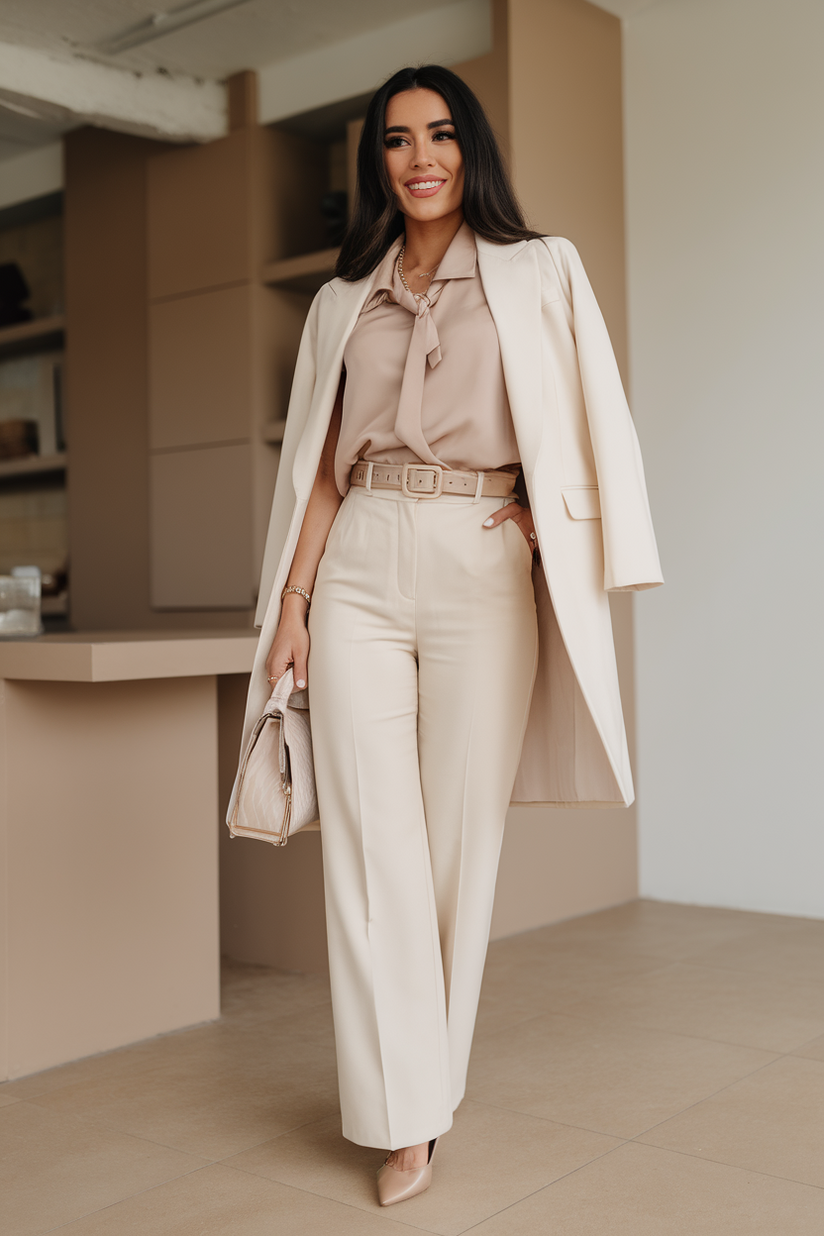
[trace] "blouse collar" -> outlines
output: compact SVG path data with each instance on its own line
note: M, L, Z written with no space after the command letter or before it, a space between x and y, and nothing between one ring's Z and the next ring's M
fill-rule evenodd
M440 264L430 287L430 293L439 285L450 279L475 277L477 270L477 253L474 233L465 220L453 238ZM389 300L401 301L398 293L401 289L397 268L397 260L403 238L394 242L378 266L372 291L361 312L366 312Z

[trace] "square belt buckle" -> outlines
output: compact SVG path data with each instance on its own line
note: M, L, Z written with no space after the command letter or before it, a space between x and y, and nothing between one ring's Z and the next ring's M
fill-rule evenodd
M401 476L401 490L405 496L414 497L437 498L443 493L443 468L438 465L415 465L407 463L403 465ZM431 488L424 488L427 478L431 479Z

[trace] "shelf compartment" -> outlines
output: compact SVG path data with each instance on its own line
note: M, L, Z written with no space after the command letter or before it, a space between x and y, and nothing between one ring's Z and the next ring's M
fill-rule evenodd
M303 293L313 295L334 276L334 268L340 251L339 248L331 248L268 263L263 270L263 281L266 285Z
M0 479L11 478L61 472L65 472L67 467L67 454L65 452L46 456L33 455L15 459L0 460Z
M65 330L65 318L62 314L0 328L0 356L15 355L51 346L62 341Z

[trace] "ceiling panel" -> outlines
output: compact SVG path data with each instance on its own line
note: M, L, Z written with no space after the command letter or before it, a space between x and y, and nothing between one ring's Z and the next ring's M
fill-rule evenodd
M158 70L218 80L243 68L257 68L382 27L412 15L431 12L435 23L438 10L453 0L285 0L253 0L170 33L143 46L112 57L96 54L93 47L163 10L184 7L179 4L148 3L144 0L2 0L0 7L0 41L25 45L62 55L80 52L114 65L144 71Z

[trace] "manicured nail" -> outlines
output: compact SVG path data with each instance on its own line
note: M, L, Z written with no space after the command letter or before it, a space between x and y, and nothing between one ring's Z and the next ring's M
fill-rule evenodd
M489 527L493 526L494 521L492 517L491 517L484 521L483 526L485 527Z
M299 689L303 689L306 685L304 680L303 679L299 679L296 684Z

